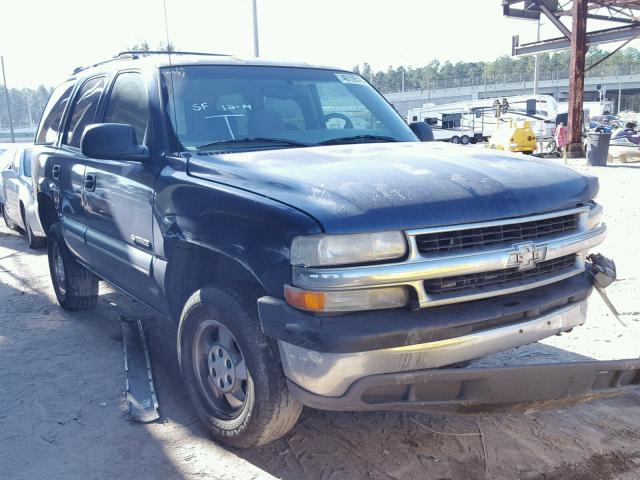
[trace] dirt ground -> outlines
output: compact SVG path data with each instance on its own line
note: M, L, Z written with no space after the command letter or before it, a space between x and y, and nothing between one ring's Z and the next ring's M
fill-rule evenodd
M628 480L640 478L640 393L536 414L495 417L447 417L442 415L406 413L331 413L305 409L298 424L289 435L271 445L251 451L232 450L212 442L200 426L189 403L178 372L175 348L175 325L123 295L103 286L98 309L74 314L61 311L52 294L45 252L32 253L19 235L2 227L0 231L0 480L77 479L287 479L431 479ZM599 201L605 205L610 238L601 250L617 260L619 279L608 291L622 314L625 328L610 314L599 297L591 296L588 323L569 334L482 360L486 363L535 362L588 357L602 359L637 357L640 338L640 165L623 164L602 168L575 167L601 179ZM130 422L125 416L123 360L119 316L142 318L148 336L160 405L161 421L146 425Z

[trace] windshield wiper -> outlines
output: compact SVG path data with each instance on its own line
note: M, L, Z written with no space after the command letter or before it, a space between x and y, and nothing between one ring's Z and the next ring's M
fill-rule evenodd
M309 146L308 144L291 140L279 138L247 137L243 138L240 138L221 140L204 144L196 147L198 150L205 149L228 146L230 145L251 144L277 145L286 146L290 146L305 147Z
M353 143L371 141L376 141L395 142L400 141L392 137L377 135L355 135L357 136L342 137L326 140L318 143L317 145L327 145L349 143Z

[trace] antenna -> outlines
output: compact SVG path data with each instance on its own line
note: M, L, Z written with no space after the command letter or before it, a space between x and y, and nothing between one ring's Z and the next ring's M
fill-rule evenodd
M173 75L173 70L171 58L171 45L169 33L166 0L163 0L163 4L165 25L165 29L167 44L167 51L169 67L170 78L171 86L171 98L174 120L174 127L177 131L177 116L175 100L175 93ZM177 153L180 155L180 152Z

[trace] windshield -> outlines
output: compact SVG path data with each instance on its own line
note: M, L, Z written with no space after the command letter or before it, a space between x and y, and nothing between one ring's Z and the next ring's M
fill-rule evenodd
M291 148L324 144L387 141L418 141L409 127L378 92L357 75L351 73L321 69L257 66L219 66L197 65L161 69L166 94L165 101L168 116L181 149L188 150L213 150L272 148Z

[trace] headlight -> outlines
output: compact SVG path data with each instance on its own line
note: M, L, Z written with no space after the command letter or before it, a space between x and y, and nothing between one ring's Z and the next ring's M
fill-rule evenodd
M601 205L591 201L590 206L590 210L588 211L586 225L587 230L592 230L596 228L601 225L603 213L603 208Z
M295 238L292 243L291 252L291 264L305 266L331 266L361 263L375 262L403 257L406 253L407 247L404 235L401 231L384 232L361 234L304 236Z
M303 310L319 312L343 312L398 308L406 306L409 301L409 295L405 286L366 289L322 292L303 290L286 284L284 293L286 301L289 305Z

